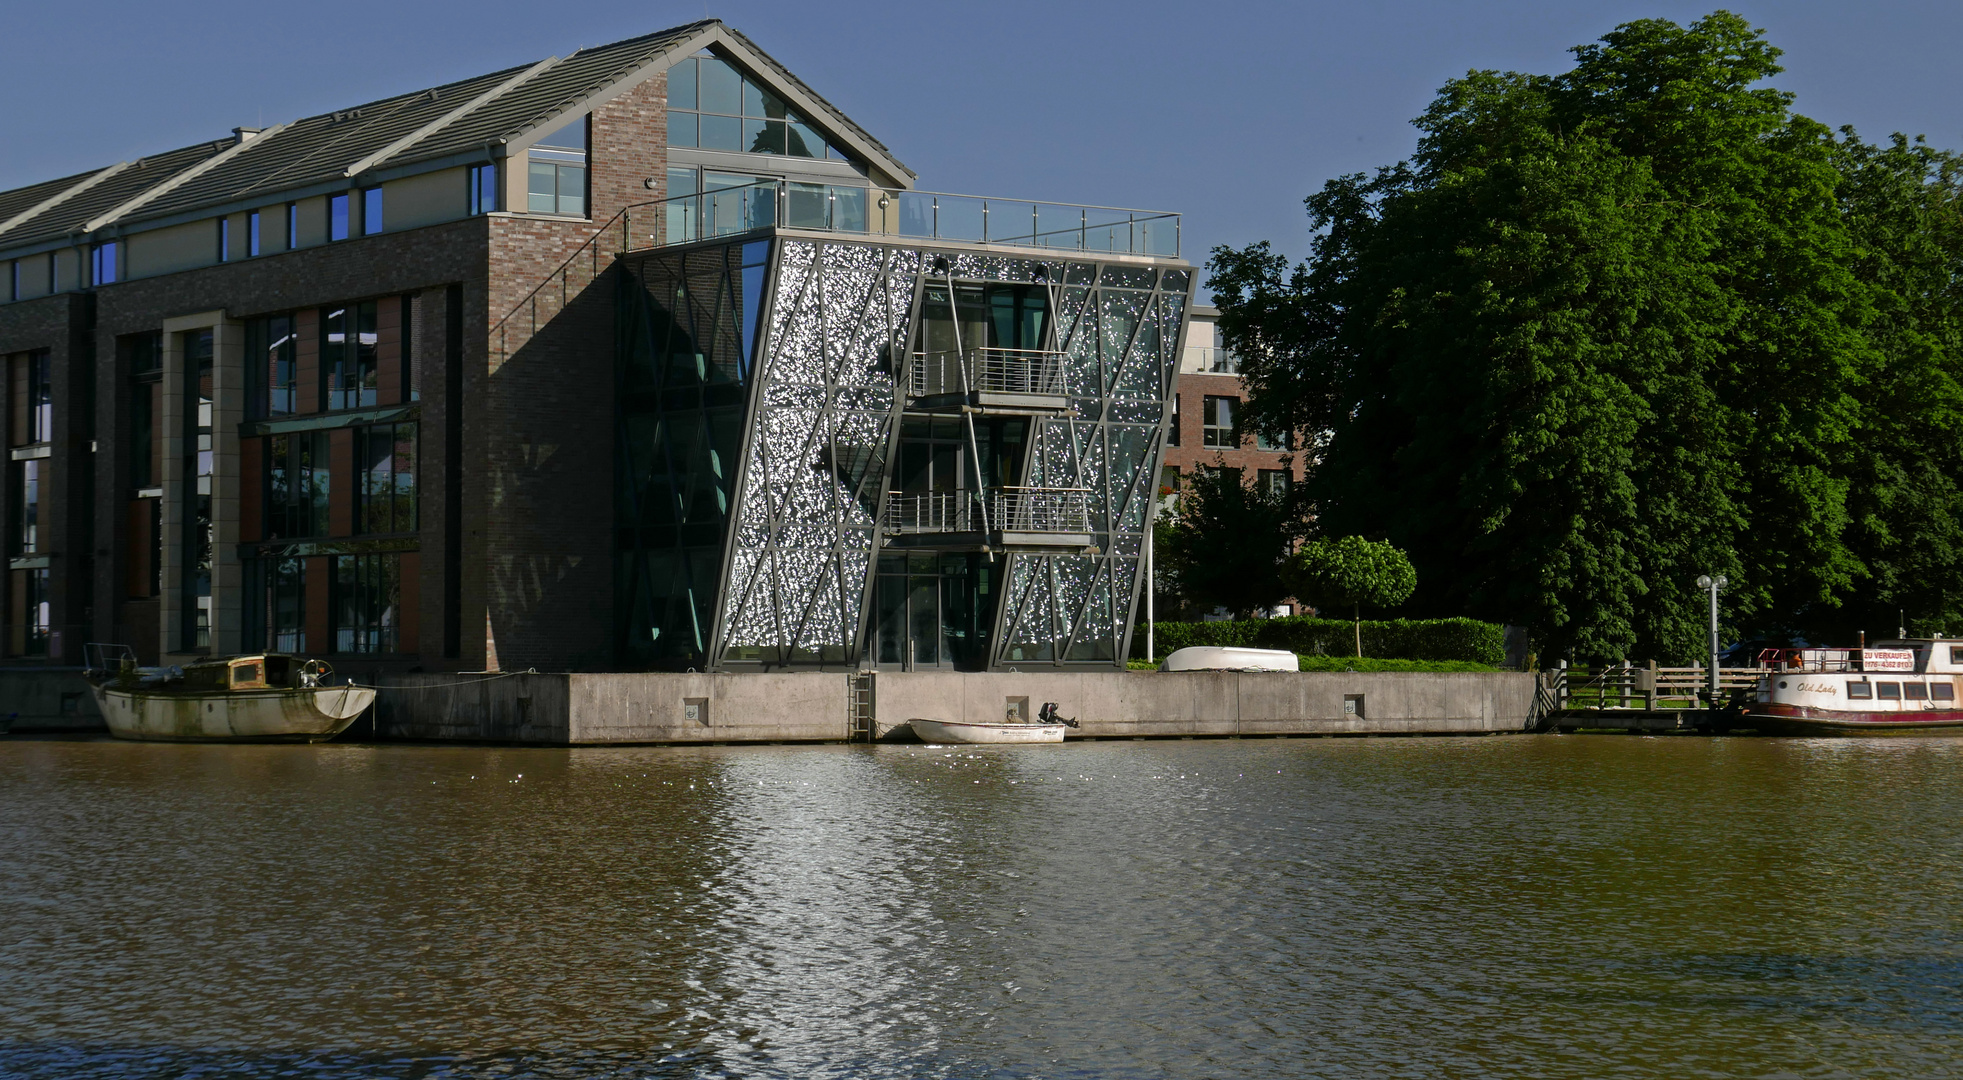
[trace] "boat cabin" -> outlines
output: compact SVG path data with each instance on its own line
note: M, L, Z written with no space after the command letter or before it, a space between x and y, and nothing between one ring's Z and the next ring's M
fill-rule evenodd
M188 666L183 669L182 685L185 690L208 691L231 691L285 689L299 685L297 677L302 662L293 656L281 654L256 654L212 661Z

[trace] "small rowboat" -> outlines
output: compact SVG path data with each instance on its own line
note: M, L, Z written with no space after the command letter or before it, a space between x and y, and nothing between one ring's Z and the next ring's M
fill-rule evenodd
M1062 743L1066 728L1065 724L987 722L981 723L961 722L914 718L908 722L915 734L924 742L944 744L1013 744Z

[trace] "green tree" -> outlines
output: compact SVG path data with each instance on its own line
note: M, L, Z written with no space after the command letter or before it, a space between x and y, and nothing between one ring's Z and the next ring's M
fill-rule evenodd
M1318 232L1308 261L1292 269L1266 246L1216 250L1209 283L1252 390L1248 421L1261 430L1304 428L1324 433L1309 489L1322 531L1386 536L1410 553L1424 585L1412 601L1422 614L1464 614L1525 624L1548 656L1689 658L1701 647L1703 614L1692 581L1703 572L1730 577L1729 613L1753 625L1830 625L1856 593L1901 597L1918 574L1955 579L1958 553L1956 354L1957 183L1953 159L1901 142L1879 150L1790 112L1791 96L1758 84L1779 71L1776 50L1738 16L1719 11L1686 27L1660 19L1628 23L1576 52L1576 67L1561 76L1477 71L1449 83L1417 123L1423 137L1411 161L1330 181L1306 202Z
M1304 516L1291 494L1263 489L1244 479L1240 469L1221 467L1199 471L1182 482L1174 509L1156 525L1154 540L1156 571L1179 599L1179 606L1205 610L1219 606L1240 617L1274 607L1291 594L1280 578L1280 568L1304 532Z
M1352 607L1357 657L1361 657L1360 606L1386 608L1398 605L1410 597L1417 584L1417 574L1406 555L1388 542L1373 542L1357 535L1318 540L1305 544L1284 566L1280 577L1295 595L1322 605L1348 606Z

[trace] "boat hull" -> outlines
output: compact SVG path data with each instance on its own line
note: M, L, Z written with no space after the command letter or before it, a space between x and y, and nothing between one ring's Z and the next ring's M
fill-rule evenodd
M1759 702L1747 705L1737 726L1751 728L1767 734L1818 736L1900 736L1904 735L1963 736L1963 710L1875 711L1842 710Z
M94 694L113 737L143 741L202 742L320 742L340 734L374 702L375 690L350 686L197 694L133 691L98 685Z
M914 732L923 742L936 743L1015 745L1019 744L1062 743L1066 725L1058 724L987 723L954 722L916 718L908 722Z

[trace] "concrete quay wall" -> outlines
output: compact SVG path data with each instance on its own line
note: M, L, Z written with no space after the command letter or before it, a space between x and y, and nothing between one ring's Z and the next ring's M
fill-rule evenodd
M998 722L1014 704L1030 717L1048 700L1081 723L1071 738L1273 735L1466 734L1525 730L1530 720L1534 676L1520 673L1350 673L1114 672L880 673L870 676L872 732L876 738L907 739L906 720L918 717ZM714 674L521 674L496 679L469 675L417 675L394 679L381 695L374 732L382 737L565 745L835 741L853 738L851 703L854 676L840 673Z
M998 721L1026 699L1030 716L1045 702L1057 702L1061 715L1079 720L1069 737L1153 737L1310 734L1430 734L1520 731L1528 725L1534 694L1533 675L1521 673L1114 672L1079 673L881 673L875 678L876 730L883 738L913 717Z
M107 726L80 667L0 667L0 729L11 719L13 731L24 733L106 733Z

